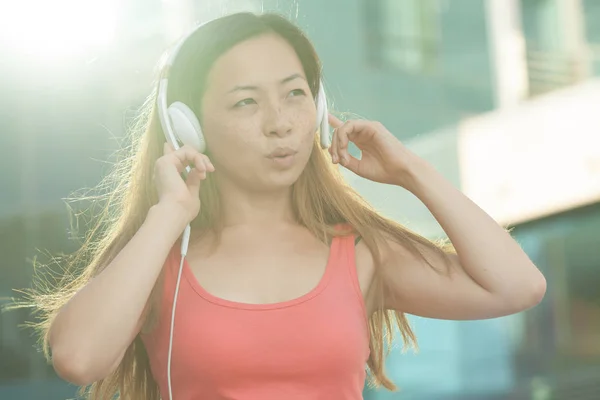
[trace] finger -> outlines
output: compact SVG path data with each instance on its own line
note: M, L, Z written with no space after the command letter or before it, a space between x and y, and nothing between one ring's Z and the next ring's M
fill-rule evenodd
M341 161L342 165L349 170L357 174L358 174L360 160L356 158L351 155L349 155Z
M349 141L355 142L359 139L366 139L370 138L378 131L382 129L382 125L380 123L366 120L352 120L346 122L340 129L345 133Z
M186 183L191 194L198 195L201 183L207 176L209 169L207 165L207 160L206 156L200 153L196 152L196 156L194 160L194 166L186 178Z
M334 129L331 138L331 142L328 150L330 151L332 163L336 164L335 156L336 156L335 152L336 148L335 144L336 138L336 132Z
M337 129L341 138L343 136L345 143L346 148L348 140L352 140L356 133L365 128L360 122L362 121L354 120L350 120L352 121L347 121L341 126Z
M188 175L186 180L186 184L190 193L190 194L198 197L202 181L206 178L206 172L201 172L194 167Z
M186 145L168 155L168 156L172 158L179 172L183 172L184 169L189 166L199 164L204 165L200 153L192 147ZM204 169L204 167L201 168Z
M335 129L332 136L330 148L330 152L332 157L332 162L335 164L339 163L340 159L339 160L337 141L338 134L337 133L338 129Z
M345 159L346 161L349 156L348 149L349 137L349 133L352 132L353 128L347 126L352 124L348 122L336 130L337 132L337 139L336 143L337 151L340 161L343 165Z
M334 129L339 127L343 125L344 123L339 119L335 116L333 114L329 113L328 115L328 119L329 123Z
M215 170L215 168L208 156L201 154L203 162L205 166L207 171L212 172L216 171Z
M357 123L358 121L353 120L351 121L347 121L340 127L336 129L338 138L337 140L338 154L340 158L340 163L344 159L348 160L351 156L348 152L348 148L349 142L354 139L360 127Z
M201 155L199 155L195 158L194 163L194 169L200 173L203 177L205 177L208 170L207 165L204 159Z
M173 152L173 149L171 145L167 142L166 141L163 145L163 154L165 155Z

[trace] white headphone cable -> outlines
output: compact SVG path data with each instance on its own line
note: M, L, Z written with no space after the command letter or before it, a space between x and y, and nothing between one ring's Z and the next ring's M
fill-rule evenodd
M178 274L174 293L171 320L169 339L167 367L167 373L169 397L169 400L173 400L172 392L171 373L172 348L173 346L173 338L175 319L175 313L183 267L188 248L191 229L190 225L188 224L183 232L180 252L181 256Z

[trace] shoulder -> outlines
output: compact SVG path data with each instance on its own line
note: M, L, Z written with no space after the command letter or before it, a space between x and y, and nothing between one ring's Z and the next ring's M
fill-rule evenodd
M358 267L369 270L374 270L377 264L386 265L392 260L415 258L415 254L419 254L426 250L426 240L422 240L423 243L406 238L402 241L382 230L372 231L372 234L365 237L355 228L350 223L340 223L333 226L333 236L352 237L354 242L356 263Z
M425 260L430 258L428 246L424 243L420 243L409 239L400 240L387 234L382 231L378 231L373 237L367 238L362 238L355 244L355 259L357 272L361 282L369 282L367 292L373 294L375 289L373 284L376 276L380 281L390 284L398 279L403 280L410 281L405 275L410 273L412 265L421 265Z

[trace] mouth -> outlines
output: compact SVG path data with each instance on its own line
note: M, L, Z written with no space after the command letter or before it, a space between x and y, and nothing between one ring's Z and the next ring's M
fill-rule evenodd
M288 169L295 165L295 156L297 152L296 150L289 148L278 148L272 152L266 157L271 161L273 166L279 169Z
M271 159L285 159L289 157L293 156L298 152L290 148L278 148L273 151L266 156Z

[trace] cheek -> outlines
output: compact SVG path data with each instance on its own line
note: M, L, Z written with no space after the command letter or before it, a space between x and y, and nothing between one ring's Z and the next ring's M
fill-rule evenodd
M305 144L310 147L312 144L316 131L316 111L314 105L310 104L306 104L296 113L294 113L294 119L293 123L294 127L298 133L302 136L301 141L304 145Z
M246 119L243 121L226 116L216 116L206 122L206 134L207 146L213 155L219 158L230 158L232 154L236 154L236 157L243 156L244 153L240 153L240 149L247 149L256 146L256 135L252 133L258 129L256 121Z
M312 149L313 142L315 137L315 129L311 126L305 126L302 132L304 132L303 135L302 142L305 147L309 149Z

